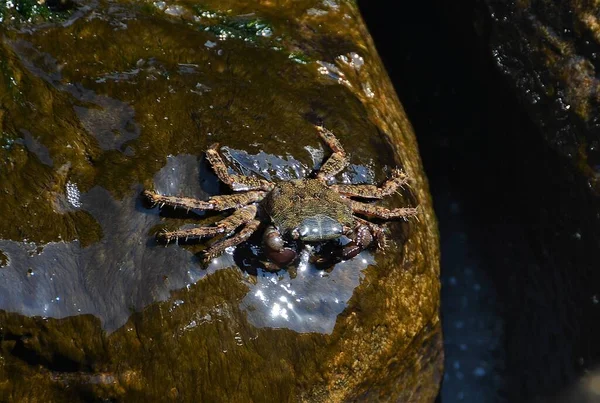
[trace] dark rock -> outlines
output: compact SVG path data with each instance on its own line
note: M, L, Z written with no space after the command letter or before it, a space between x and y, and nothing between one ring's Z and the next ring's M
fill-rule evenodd
M515 198L499 197L518 204L520 212L506 214L519 220L519 224L503 224L514 240L502 247L490 248L504 255L504 263L495 274L505 306L507 390L507 400L521 399L595 401L599 397L592 380L600 363L600 346L595 342L600 336L600 306L598 302L600 278L597 263L600 258L600 198L598 152L600 138L597 66L597 53L600 40L597 6L594 2L559 2L533 0L497 2L486 1L478 25L480 33L497 65L518 95L534 126L524 125L512 128L520 135L506 135L506 144L512 144L519 151L503 146L506 164L510 164L505 178L522 177L510 184Z

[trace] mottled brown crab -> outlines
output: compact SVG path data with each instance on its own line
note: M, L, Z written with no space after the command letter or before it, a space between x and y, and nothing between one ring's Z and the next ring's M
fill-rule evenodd
M265 255L279 267L291 263L296 257L300 246L304 243L316 243L337 239L344 235L351 240L346 245L340 246L337 260L351 259L363 250L373 245L377 248L385 248L384 227L366 220L374 217L381 220L406 219L417 214L417 208L407 207L389 209L353 199L380 199L395 192L407 182L407 175L397 169L393 171L391 177L380 186L366 185L328 184L329 180L344 169L349 163L346 154L337 138L327 129L317 125L318 134L333 152L313 177L275 183L261 178L229 173L227 167L218 152L218 144L213 144L206 152L206 156L219 179L230 187L236 193L228 195L216 195L205 201L189 198L162 195L146 190L143 195L154 205L166 205L176 208L223 211L232 210L231 214L213 225L158 233L157 238L167 243L173 240L212 237L222 233L226 235L204 251L207 260L213 259L229 247L235 246L248 239L259 227L264 226L263 241Z

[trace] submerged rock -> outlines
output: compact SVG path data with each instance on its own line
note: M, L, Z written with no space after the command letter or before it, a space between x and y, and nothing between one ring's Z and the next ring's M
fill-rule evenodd
M436 224L413 133L353 3L301 1L290 4L227 2L205 2L203 7L183 1L136 3L81 3L68 20L43 25L9 26L0 31L0 137L1 201L4 207L0 224L0 355L0 398L8 400L82 400L105 399L139 400L320 401L365 400L433 401L443 372L439 314L439 256ZM198 245L157 245L152 235L163 226L179 227L215 217L166 215L140 205L139 190L150 187L164 193L202 198L223 192L201 155L210 143L221 142L232 166L243 172L285 180L303 175L319 164L324 149L314 134L314 122L332 129L350 152L352 166L337 179L346 183L382 182L393 168L400 165L412 179L411 187L389 201L390 205L420 205L419 220L392 225L392 242L385 254L366 251L326 272L310 266L303 271L271 273L243 266L228 252L205 268L197 257Z

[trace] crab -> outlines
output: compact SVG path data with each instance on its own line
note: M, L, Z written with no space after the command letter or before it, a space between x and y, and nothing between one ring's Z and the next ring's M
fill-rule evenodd
M408 183L408 176L399 169L394 169L388 179L380 186L364 184L330 184L334 176L344 170L349 163L347 155L339 141L332 132L321 126L316 126L317 132L332 152L318 171L309 177L287 181L273 182L257 177L230 173L218 150L220 144L213 144L206 152L206 157L220 181L229 186L234 193L214 196L207 200L163 195L147 190L142 193L152 205L167 206L192 210L231 211L229 215L212 225L157 233L157 239L167 244L172 241L207 238L221 234L225 236L204 250L205 261L209 261L220 255L228 248L236 246L245 241L260 228L264 229L262 235L264 253L270 261L281 267L290 264L296 259L301 246L331 241L346 236L350 241L338 247L334 259L338 261L351 259L367 248L384 249L386 245L385 226L368 220L388 221L398 219L406 220L417 215L417 208L403 207L390 209L367 202L390 196Z

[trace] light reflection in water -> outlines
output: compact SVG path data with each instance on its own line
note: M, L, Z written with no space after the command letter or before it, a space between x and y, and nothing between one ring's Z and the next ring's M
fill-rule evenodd
M287 269L274 273L259 269L254 282L248 274L245 283L250 289L240 304L240 308L246 313L248 321L253 325L260 328L285 328L303 333L312 332L331 334L334 328L337 317L345 309L350 298L363 277L362 270L375 261L371 253L364 251L352 260L339 263L328 273L318 269L308 262L309 254L305 251L297 268L296 278L291 276ZM236 267L232 253L226 253L212 261L208 267L208 271L212 272L229 267ZM304 269L300 268L304 263Z
M143 207L139 198L141 187L137 186L123 200L116 200L104 189L98 186L77 196L78 208L89 213L102 228L102 239L83 248L78 240L37 244L26 241L0 240L0 251L4 257L0 277L0 309L25 315L61 318L82 314L92 314L100 319L105 330L113 331L125 324L133 310L138 311L154 302L169 300L171 291L187 287L220 269L235 266L232 247L204 269L193 254L184 248L172 245L166 248L155 244L149 232L161 221L156 208L150 210ZM274 273L259 270L254 282L247 274L246 282L250 290L240 304L250 322L257 327L287 328L300 332L314 332L331 333L337 317L344 309L362 275L361 271L374 261L372 255L365 251L352 260L340 263L328 274L308 263L309 249L301 253L296 277L292 278L287 270ZM218 183L205 164L198 164L197 156L182 155L168 158L167 164L154 177L155 190L161 193L185 195L204 199L218 190ZM174 306L180 306L185 301L177 300Z
M351 260L339 263L328 273L318 269L308 262L309 252L304 250L300 259L295 277L290 276L289 271L283 270L275 273L259 270L255 283L247 281L250 290L242 301L240 307L246 312L249 322L258 327L286 328L299 332L317 332L329 334L333 331L337 317L345 308L355 289L359 284L362 277L362 270L374 262L373 256L368 252L363 252Z
M105 330L114 331L127 321L133 309L137 311L156 301L163 301L170 298L170 290L180 289L194 283L211 272L202 268L193 254L185 249L176 247L165 248L153 243L150 230L161 222L157 209L149 210L143 207L139 198L140 186L134 187L129 195L121 200L115 200L107 190L97 186L84 193L80 193L76 183L67 182L63 195L56 196L69 200L71 209L76 207L90 214L102 228L102 239L83 248L78 240L38 244L24 240L20 242L0 239L0 250L7 260L0 271L0 309L25 315L59 318L82 314L92 314L100 319ZM177 189L195 197L204 198L207 193L200 188L198 178L203 172L196 156L183 155L169 158L166 166L157 173L154 179L156 190L166 192Z

